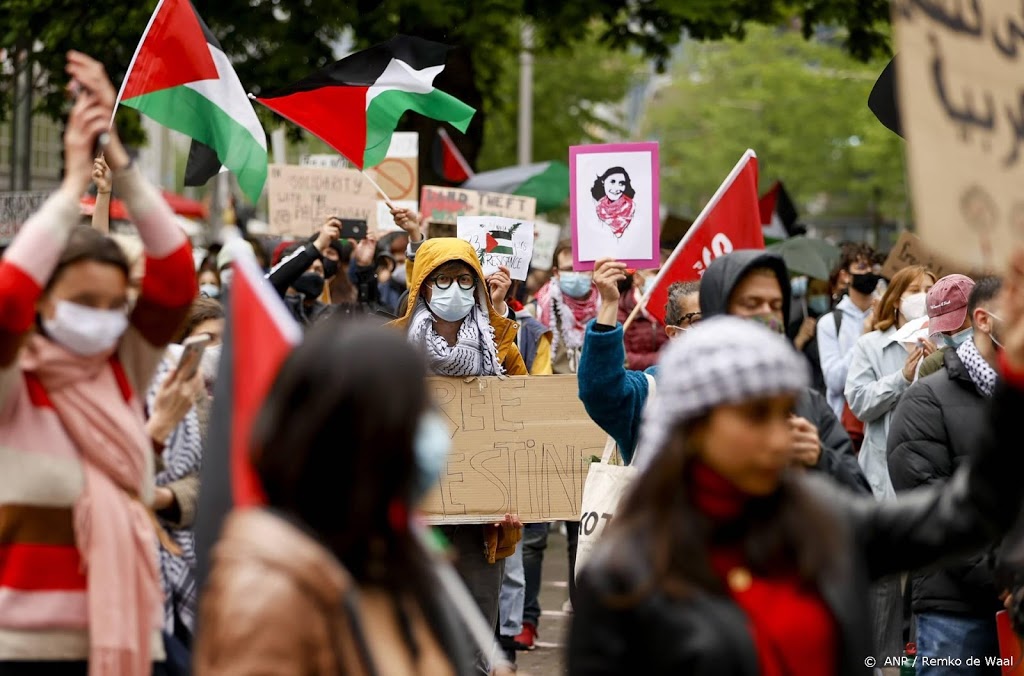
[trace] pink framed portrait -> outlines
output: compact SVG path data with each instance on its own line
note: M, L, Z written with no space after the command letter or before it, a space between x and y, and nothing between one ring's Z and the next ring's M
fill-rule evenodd
M569 153L570 177L570 199L574 270L583 271L593 270L596 261L602 258L613 258L635 269L656 269L660 267L659 151L657 142L630 143L571 146Z

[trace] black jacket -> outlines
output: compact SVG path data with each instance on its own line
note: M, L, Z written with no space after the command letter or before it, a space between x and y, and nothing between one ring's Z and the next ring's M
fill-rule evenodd
M789 317L791 288L785 263L779 255L757 250L743 250L734 252L714 260L701 279L699 300L703 318L728 314L730 297L737 285L753 268L767 268L773 271L778 279L783 295L782 317ZM858 493L871 494L871 489L859 465L848 435L823 396L810 387L799 398L794 412L814 424L818 429L822 452L817 469L829 475L839 483Z
M836 622L838 643L835 653L835 673L843 676L874 673L864 663L871 654L870 583L888 575L940 563L942 558L976 551L999 537L1011 525L1024 491L1024 453L1019 453L1019 416L1024 407L1024 390L1001 389L993 400L989 429L983 430L976 445L977 453L945 485L924 488L892 501L877 502L873 497L851 495L810 474L800 478L813 493L819 510L834 520L841 548L832 560L833 568L818 579L818 589ZM608 597L636 590L651 577L651 562L637 553L632 560L620 556L625 544L613 525L599 543L578 581L574 620L570 635L568 665L571 676L624 674L710 676L753 676L758 673L757 653L742 610L727 596L697 591L691 598L673 598L659 591L641 593L637 602L624 605Z
M898 493L922 486L946 483L976 448L981 431L988 424L986 400L975 386L961 360L954 350L947 350L944 356L945 368L919 381L902 396L892 418L888 440L888 464L892 483ZM912 607L915 613L932 612L949 613L989 618L1000 609L990 557L981 554L943 569L917 575L913 577Z

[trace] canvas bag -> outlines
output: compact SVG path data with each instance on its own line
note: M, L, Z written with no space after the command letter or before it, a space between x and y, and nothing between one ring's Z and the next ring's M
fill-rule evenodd
M614 516L620 502L630 488L638 473L636 468L622 465L615 441L610 435L606 442L601 462L591 464L584 487L581 503L581 513L574 576L578 577L588 561L597 542ZM655 382L652 376L645 374L648 381L648 405L655 392Z

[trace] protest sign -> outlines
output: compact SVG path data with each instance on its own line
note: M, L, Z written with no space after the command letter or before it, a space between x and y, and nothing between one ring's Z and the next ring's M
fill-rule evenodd
M596 261L602 258L611 258L638 269L656 269L660 267L659 231L660 225L659 182L659 156L657 142L570 146L570 199L572 234L575 270L592 270Z
M1024 180L1024 79L1024 51L1017 46L1024 31L1019 2L951 3L894 0L893 19L899 54L896 59L901 128L907 140L907 154L915 218L922 239L929 248L966 268L1001 268L1017 245L1024 243L1024 199L1019 188Z
M531 268L541 270L550 270L554 264L554 254L561 237L561 226L537 220L534 224L535 235L533 255L530 265Z
M924 266L934 273L937 279L955 273L969 274L968 266L955 263L937 255L924 245L919 237L909 232L903 232L891 250L883 266L881 274L888 279L904 268L916 265Z
M452 433L452 448L445 468L440 472L438 488L428 496L422 508L428 523L490 523L501 521L506 513L517 513L524 522L579 520L583 487L592 457L602 455L607 435L590 419L577 395L578 387L576 376L558 375L541 377L480 378L474 379L428 378L428 387Z
M342 169L351 167L350 163L343 157L337 154L304 154L300 156L299 165L304 167Z
M270 165L267 184L270 233L274 235L303 236L316 232L327 218L332 216L366 220L371 231L377 228L377 207L378 193L369 180L356 169L333 169L302 167L286 165Z
M20 191L18 192L8 192L0 193L0 238L13 237L28 218L42 205L50 193L41 191Z
M376 180L391 200L410 201L415 202L418 196L418 166L419 134L415 132L397 132L393 134L386 158L374 167Z
M457 224L457 236L469 242L477 253L486 276L497 271L500 265L508 268L513 280L525 281L528 274L534 243L534 226L532 222L515 219L496 217L459 217Z
M455 225L460 216L494 216L528 220L532 222L536 214L536 199L531 197L434 186L423 186L419 207L429 222Z

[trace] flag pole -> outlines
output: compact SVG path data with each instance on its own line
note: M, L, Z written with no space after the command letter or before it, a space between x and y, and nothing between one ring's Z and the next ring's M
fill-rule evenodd
M389 196L385 192L369 174L365 170L361 170L361 172L364 176L376 189L382 197L384 201L391 210L395 210L397 208L391 203Z
M756 157L756 153L748 148L721 184L677 245L673 252L662 266L654 282L640 300L623 325L624 334L641 310L645 308L653 292L660 284L666 274L694 234L698 231L712 211L721 200L725 193L739 175L748 160Z

